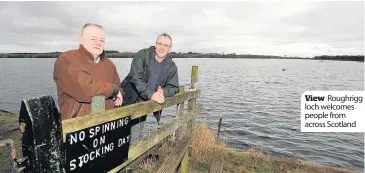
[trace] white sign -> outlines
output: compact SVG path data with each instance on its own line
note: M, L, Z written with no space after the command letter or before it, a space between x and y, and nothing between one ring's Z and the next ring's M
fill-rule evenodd
M362 101L365 95L365 91L307 91L302 94L301 99L301 132L365 132L365 103Z

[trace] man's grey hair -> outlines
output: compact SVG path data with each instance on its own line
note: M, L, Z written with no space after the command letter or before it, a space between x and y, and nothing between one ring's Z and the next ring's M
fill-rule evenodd
M163 36L164 37L168 37L169 38L171 43L170 48L172 45L172 39L170 35L166 33L163 33L161 34L157 37L156 42L157 44L157 40L161 37Z
M103 26L96 24L90 23L86 23L83 27L81 33L82 36L83 34L88 27L97 27L101 29L102 30L103 30Z

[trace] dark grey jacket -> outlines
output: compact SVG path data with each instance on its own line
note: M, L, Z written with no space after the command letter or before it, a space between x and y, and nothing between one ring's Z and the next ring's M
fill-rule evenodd
M126 78L122 81L121 86L124 92L123 95L123 105L127 105L136 103L142 101L150 100L155 91L149 89L148 84L148 80L151 76L149 66L151 58L155 58L155 46L150 47L145 49L140 50L134 57L132 62L130 71ZM176 64L172 60L170 56L165 57L166 65L161 74L162 74L158 79L157 84L164 89L164 94L165 98L170 97L178 93L179 88L178 71Z

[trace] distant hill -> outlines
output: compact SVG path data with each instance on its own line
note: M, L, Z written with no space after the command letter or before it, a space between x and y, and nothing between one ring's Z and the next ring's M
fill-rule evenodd
M242 59L240 58L259 59L297 59L320 60L330 60L353 61L359 61L364 62L364 55L342 55L330 56L326 55L311 57L298 57L280 56L264 55L238 54L232 53L228 54L220 53L201 53L191 52L183 53L171 52L170 55L174 58L235 58ZM45 53L9 53L3 54L5 53L0 54L0 58L57 58L63 52L49 52ZM132 52L121 52L113 50L106 50L106 56L109 58L133 58L136 53Z

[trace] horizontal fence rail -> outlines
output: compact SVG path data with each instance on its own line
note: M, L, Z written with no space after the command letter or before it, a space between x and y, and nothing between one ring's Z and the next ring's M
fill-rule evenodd
M165 99L165 104L159 104L154 101L148 101L134 104L101 112L94 113L89 115L76 118L64 120L62 122L63 134L63 138L65 142L65 136L66 134L90 127L121 118L131 115L132 116L132 120L148 114L159 110L173 106L198 97L200 96L200 89L193 91L188 91Z

